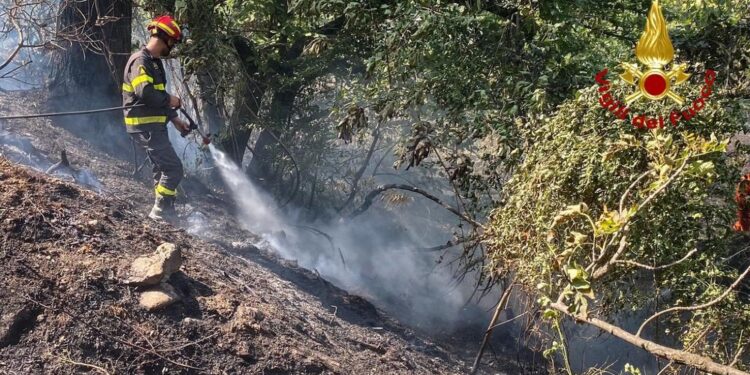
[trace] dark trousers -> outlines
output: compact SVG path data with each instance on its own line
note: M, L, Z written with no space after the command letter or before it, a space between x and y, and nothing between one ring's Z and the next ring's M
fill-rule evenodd
M140 147L145 150L153 166L153 176L155 186L159 185L173 191L176 190L183 176L183 167L181 162L170 142L166 126L164 129L134 133L130 133L131 136Z

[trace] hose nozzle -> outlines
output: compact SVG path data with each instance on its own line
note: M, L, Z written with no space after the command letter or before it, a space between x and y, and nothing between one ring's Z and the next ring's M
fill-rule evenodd
M198 132L202 139L202 145L206 146L212 143L210 138L211 136L210 132L208 135L203 133L197 125L195 121L189 115L184 108L180 108L180 111L185 115L188 120L190 126L188 131L182 134L183 138L184 137L194 130Z
M208 134L208 136L204 135L199 131L199 135L200 134L202 138L202 142L204 146L211 144L211 134Z

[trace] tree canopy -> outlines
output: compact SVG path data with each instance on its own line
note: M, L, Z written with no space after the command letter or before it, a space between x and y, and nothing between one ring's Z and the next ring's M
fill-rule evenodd
M684 126L649 130L638 129L601 108L595 74L607 67L614 97L625 98L633 88L617 78L621 62L636 62L634 47L642 32L650 1L364 1L321 0L216 2L181 0L172 2L145 1L146 10L173 12L190 26L192 41L181 56L187 73L196 76L201 95L227 124L221 127L222 143L239 162L249 147L255 156L247 170L277 184L267 186L279 195L288 194L290 164L296 163L302 177L296 204L316 195L315 204L345 212L363 199L372 204L361 179L376 147L392 145L396 169L420 168L446 179L457 196L455 207L467 228L454 244L464 243L464 267L480 269L489 284L508 279L537 301L539 324L557 328L565 318L606 320L625 311L662 309L652 318L671 328L659 333L646 321L635 337L707 357L717 364L746 370L750 364L742 353L749 341L750 312L744 279L749 258L731 228L735 209L733 192L747 158L743 147L732 140L747 127L750 79L750 3L742 0L660 1L677 54L676 63L686 63L690 82L674 89L688 99L700 97L705 72L711 68L718 76L703 110ZM333 153L342 151L338 138L361 146L345 149L362 166L332 174ZM669 114L673 108L663 102L638 101L631 105L631 114ZM551 339L549 355L565 363L564 336ZM681 364L696 364L655 350L649 351ZM262 135L251 137L253 130L277 135L279 144ZM283 143L292 144L291 152L280 152Z

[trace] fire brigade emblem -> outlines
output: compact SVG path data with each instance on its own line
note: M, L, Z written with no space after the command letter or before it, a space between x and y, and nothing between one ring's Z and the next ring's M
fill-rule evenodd
M625 98L626 104L630 104L642 98L657 101L667 97L680 106L686 100L672 90L672 87L682 85L691 75L684 72L687 64L673 65L671 71L665 71L665 67L674 59L674 49L668 31L666 21L662 13L658 0L654 0L651 6L646 24L645 30L636 46L636 58L646 67L643 71L637 64L627 63L622 64L624 71L620 76L624 81L636 87L637 91Z

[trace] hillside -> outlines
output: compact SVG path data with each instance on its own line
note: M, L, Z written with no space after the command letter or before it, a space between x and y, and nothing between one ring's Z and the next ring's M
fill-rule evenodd
M0 318L0 373L223 373L417 373L428 374L461 372L461 365L446 352L393 323L365 301L333 287L311 273L277 264L275 272L246 258L263 258L261 251L245 248L245 259L190 236L181 230L160 227L133 211L131 203L107 197L0 159L0 274ZM139 288L122 283L131 262L140 255L152 253L163 242L173 242L184 254L183 268L169 279L182 301L151 314L138 306ZM281 272L288 274L284 280L278 276Z

